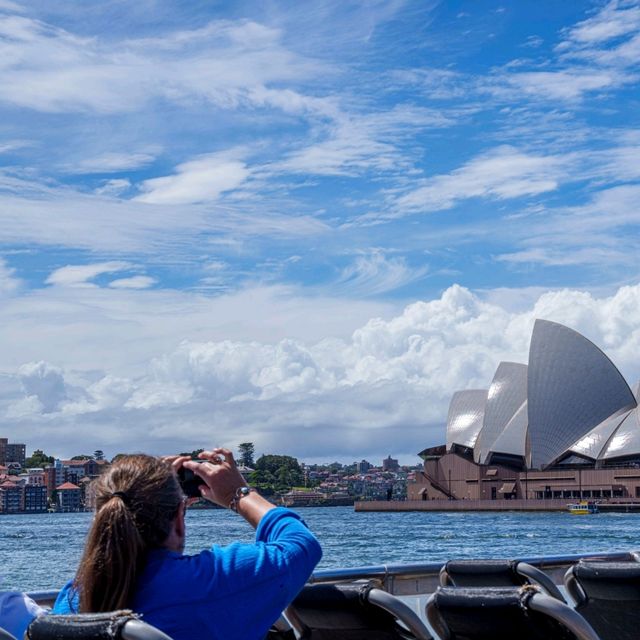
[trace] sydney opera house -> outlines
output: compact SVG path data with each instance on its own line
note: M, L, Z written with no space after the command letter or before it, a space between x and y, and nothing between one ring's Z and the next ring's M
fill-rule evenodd
M505 362L499 364L489 388L457 391L451 399L446 430L446 445L425 449L420 455L424 461L424 472L409 488L409 499L417 500L592 499L621 498L631 499L640 498L640 424L638 384L633 391L610 359L594 344L578 333L558 323L537 319L531 339L528 364Z

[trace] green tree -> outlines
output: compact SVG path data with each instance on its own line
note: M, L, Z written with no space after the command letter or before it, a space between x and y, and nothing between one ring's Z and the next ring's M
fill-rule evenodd
M25 468L39 468L51 464L55 461L53 456L47 456L42 450L36 449L30 457L26 458L25 463Z
M93 456L86 454L82 454L71 457L71 460L88 460L93 459Z
M304 483L303 474L297 459L291 456L267 454L260 457L256 462L255 467L256 471L269 473L273 478L273 486L278 491L286 490L294 486L300 486Z
M199 448L190 452L182 452L178 455L183 456L188 456L192 458L193 459L197 459L200 453L201 453L205 450L203 448Z
M98 449L99 450L94 451L94 452L93 456L95 460L100 461L104 460L104 453L103 451Z
M243 442L238 445L239 459L240 464L246 467L253 468L255 464L254 458L255 452L255 448L253 442Z

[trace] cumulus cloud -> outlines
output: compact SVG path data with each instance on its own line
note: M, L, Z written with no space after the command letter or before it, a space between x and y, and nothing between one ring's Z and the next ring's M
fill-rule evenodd
M38 400L42 413L51 413L60 408L60 404L68 397L62 369L45 362L41 361L36 363L29 363L22 366L17 373L27 397L33 397Z
M122 450L127 448L180 449L213 441L232 443L249 439L257 443L259 451L285 451L299 456L349 459L388 451L409 454L443 439L448 402L455 389L487 387L500 360L526 362L534 318L552 319L578 330L604 349L632 384L640 375L636 355L640 346L640 285L620 288L614 295L598 298L586 292L567 290L544 293L525 309L510 311L459 286L451 287L435 300L411 303L395 317L370 319L347 338L328 338L309 343L289 338L270 343L244 340L187 341L149 360L137 375L122 376L103 370L83 373L43 363L24 365L18 372L27 399L34 396L38 401L28 412L23 398L13 398L14 403L23 402L21 419L37 425L39 437L47 439L46 423L55 417L57 434L65 440L75 424L100 425L101 438ZM76 432L77 444L95 442L95 430Z

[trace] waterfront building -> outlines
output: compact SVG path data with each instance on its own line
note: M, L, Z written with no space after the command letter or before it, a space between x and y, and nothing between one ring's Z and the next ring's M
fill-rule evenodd
M27 484L23 487L24 505L23 511L26 513L39 513L46 512L48 507L48 500L47 489L45 485Z
M56 507L59 512L75 512L83 510L82 499L82 492L80 487L70 482L66 482L56 488Z
M489 388L456 391L452 396L446 426L446 444L425 449L420 454L424 461L424 469L407 488L410 500L452 499L456 500L551 499L640 499L640 417L638 405L638 387L633 391L612 362L600 349L582 335L557 323L537 319L532 334L528 364L505 362L499 364Z
M23 492L22 488L18 483L6 480L0 484L0 512L5 513L18 513L22 511L23 507Z

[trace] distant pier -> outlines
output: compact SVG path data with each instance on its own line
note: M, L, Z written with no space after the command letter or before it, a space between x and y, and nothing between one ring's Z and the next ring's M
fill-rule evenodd
M570 500L564 499L532 500L518 499L510 500L418 500L396 501L359 501L354 503L355 512L398 512L421 511L433 512L440 511L452 512L479 511L567 511L567 506ZM603 502L597 501L600 513L619 512L640 512L640 501Z

